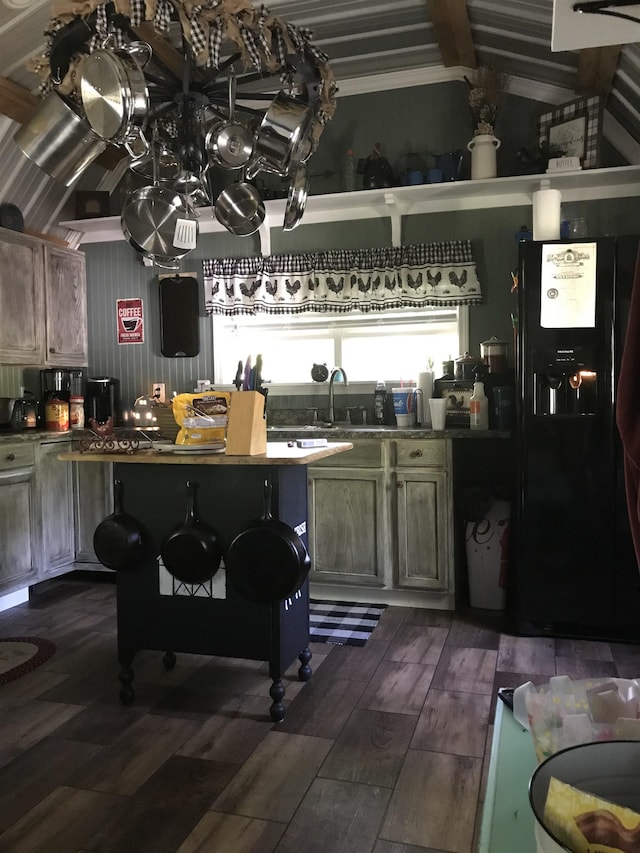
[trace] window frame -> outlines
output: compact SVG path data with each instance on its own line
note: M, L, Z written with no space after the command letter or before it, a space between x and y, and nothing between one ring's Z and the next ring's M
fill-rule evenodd
M230 319L220 314L211 314L213 346L214 384L216 388L226 387L230 384L218 380L218 365L222 363L222 349L225 345L224 335L220 333L220 327ZM460 354L469 351L469 306L462 305L452 308L457 314L457 321L459 348ZM270 393L318 393L318 384L311 381L302 383L269 383ZM297 323L304 324L303 315L283 315L278 318L280 324L274 322L273 326L284 325L291 327ZM334 336L334 343L336 358L336 364L342 364L342 335ZM375 387L375 378L370 380L350 381L351 386ZM361 315L363 325L376 325L375 315ZM386 383L400 382L400 377L383 377ZM440 365L434 365L434 370L438 376ZM331 323L331 318L326 318L326 324L330 329ZM392 325L392 321L388 321L388 325Z

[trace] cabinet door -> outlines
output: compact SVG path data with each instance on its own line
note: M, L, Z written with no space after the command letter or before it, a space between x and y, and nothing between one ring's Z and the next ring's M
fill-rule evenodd
M100 464L81 464L75 463L71 466L74 474L75 537L76 563L92 563L91 569L100 569L101 565L98 560L93 547L93 537L96 527L105 517L113 512L113 484L112 465L108 463Z
M37 560L32 519L34 504L34 468L17 468L8 472L0 471L0 592L5 593L34 583L36 579Z
M46 306L46 363L52 365L75 366L83 366L87 364L87 322L85 257L83 253L51 246L45 246Z
M0 364L41 365L44 361L44 279L43 248L38 240L0 228Z
M422 589L445 590L451 591L453 580L451 561L452 545L451 503L448 486L448 474L441 471L400 471L396 472L396 502L398 586Z
M44 576L58 574L72 566L74 561L74 535L72 473L69 463L57 459L58 454L72 450L70 442L41 443L39 450L37 468L41 518L42 546L42 561L40 574Z
M387 584L385 551L387 516L385 509L384 472L373 469L345 469L309 468L309 530L312 565L311 581L381 587Z

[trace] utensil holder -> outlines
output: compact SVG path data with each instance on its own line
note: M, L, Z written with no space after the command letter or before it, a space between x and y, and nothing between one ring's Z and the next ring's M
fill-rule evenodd
M265 396L257 391L239 391L231 393L231 397L228 416L226 450L226 455L257 455L266 453L266 435Z

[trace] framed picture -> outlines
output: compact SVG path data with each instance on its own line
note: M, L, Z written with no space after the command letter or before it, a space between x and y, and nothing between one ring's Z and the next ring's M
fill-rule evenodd
M567 103L559 105L552 110L540 116L538 126L539 144L551 146L562 150L565 156L579 156L583 168L597 168L599 163L603 113L603 99L599 96L577 98Z

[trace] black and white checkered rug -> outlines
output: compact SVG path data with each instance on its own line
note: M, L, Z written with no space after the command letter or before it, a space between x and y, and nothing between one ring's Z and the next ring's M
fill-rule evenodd
M343 645L364 646L375 627L386 606L373 604L338 601L321 601L312 599L309 606L310 616L310 638L312 642L320 642Z

